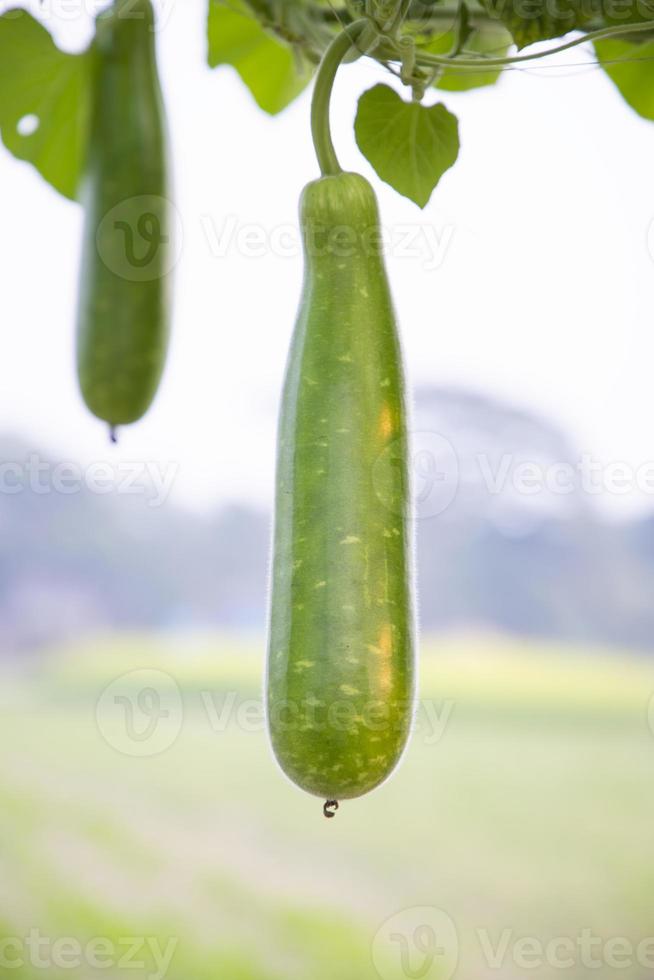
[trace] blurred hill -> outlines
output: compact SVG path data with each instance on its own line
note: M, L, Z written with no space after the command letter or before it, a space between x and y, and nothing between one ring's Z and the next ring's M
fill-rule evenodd
M417 555L420 622L423 629L477 628L654 650L654 516L618 524L604 519L575 472L575 449L547 420L462 390L429 388L417 392L413 428L418 431L412 469L417 497ZM54 468L58 463L41 450L8 436L0 437L0 652L7 654L96 628L209 627L261 629L265 621L270 516L236 504L208 516L188 513L169 502L154 508L147 493L95 492L83 483L75 492L57 492L44 475L36 488L26 474L26 461L34 457ZM564 473L575 474L568 485Z

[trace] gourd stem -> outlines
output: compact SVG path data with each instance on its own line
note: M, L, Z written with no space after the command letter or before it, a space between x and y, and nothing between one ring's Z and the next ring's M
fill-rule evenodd
M340 65L369 21L364 18L353 23L343 30L331 43L324 54L316 77L311 108L311 129L316 154L323 176L339 174L341 170L332 141L329 115L332 90L336 74Z

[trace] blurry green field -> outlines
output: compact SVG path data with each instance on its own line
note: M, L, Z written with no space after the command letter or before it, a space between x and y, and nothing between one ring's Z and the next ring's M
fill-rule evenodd
M634 945L653 935L654 739L648 725L648 702L654 690L654 661L482 639L424 644L417 729L397 775L374 794L342 806L334 821L323 819L320 801L302 794L287 782L273 762L255 701L260 697L261 644L231 638L101 638L70 651L56 651L25 674L3 674L0 701L0 936L24 938L32 928L49 937L104 938L118 945L129 938L176 944L167 980L359 980L450 977L454 965L444 956L423 961L418 947L401 962L401 916L392 941L375 935L386 920L411 907L437 907L450 917L458 934L458 978L646 975L642 961L617 969L601 952L604 942L621 939ZM128 757L106 742L96 724L96 703L106 685L128 670L158 668L173 677L183 693L184 719L176 742L156 756ZM566 968L545 963L527 969L515 954L515 939L578 938L586 929L596 938L597 967L576 954ZM24 965L5 974L17 978L160 977L152 957L140 970L116 962L104 968ZM504 958L493 966L484 950L505 936ZM217 716L227 703L235 717L225 727Z

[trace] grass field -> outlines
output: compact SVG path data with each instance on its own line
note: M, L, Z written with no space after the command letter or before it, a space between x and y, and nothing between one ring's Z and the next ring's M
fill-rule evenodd
M348 802L331 822L322 818L321 802L296 790L277 769L270 754L260 711L261 644L232 638L132 637L98 639L52 654L24 673L3 673L0 722L0 975L24 979L148 977L158 980L433 980L532 977L646 977L654 965L654 778L654 738L648 724L648 702L654 690L654 662L605 653L527 645L495 639L440 640L424 644L417 728L400 769L386 785L364 799ZM137 744L138 754L125 755L116 717L102 715L102 691L115 679L138 668L164 672L183 699L161 723L173 742L156 754ZM137 697L144 675L135 674L118 682L123 698ZM34 929L42 941L35 955Z

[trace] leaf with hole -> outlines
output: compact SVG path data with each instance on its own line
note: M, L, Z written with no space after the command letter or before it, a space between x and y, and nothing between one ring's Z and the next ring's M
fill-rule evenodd
M68 198L75 198L84 161L88 127L89 57L87 53L76 55L63 52L56 46L47 30L25 11L13 9L0 16L0 132L4 145L19 159L30 162L53 187Z
M455 163L459 152L458 120L440 103L429 108L414 102L406 104L393 89L380 83L363 94L359 100L355 126L357 144L379 176L401 194L409 198L421 207L425 206L444 172Z
M290 47L266 32L262 24L250 14L244 4L230 1L229 7L218 0L210 0L208 27L208 63L212 68L226 64L234 67L260 107L271 115L277 114L296 98L310 81L314 69Z

